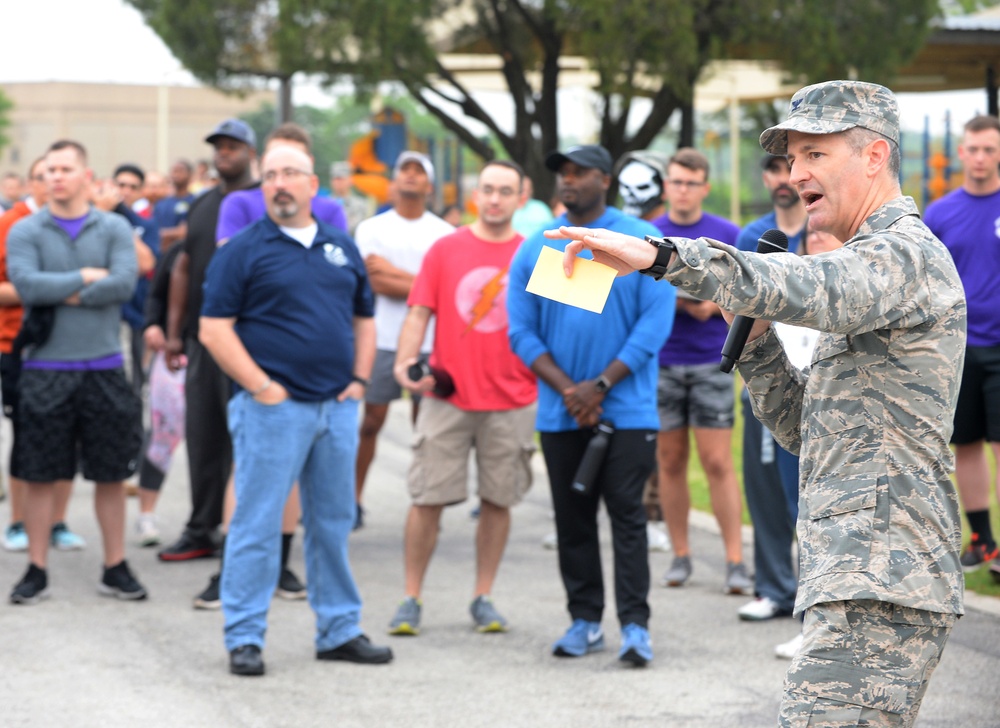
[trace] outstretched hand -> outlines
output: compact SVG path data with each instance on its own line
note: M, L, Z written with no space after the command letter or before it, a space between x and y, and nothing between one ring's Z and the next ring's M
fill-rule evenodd
M609 230L567 226L563 226L555 230L545 230L544 235L551 239L568 239L572 241L565 248L563 267L568 278L572 274L576 257L583 249L592 250L595 261L614 268L619 276L650 267L655 261L657 249L642 239Z

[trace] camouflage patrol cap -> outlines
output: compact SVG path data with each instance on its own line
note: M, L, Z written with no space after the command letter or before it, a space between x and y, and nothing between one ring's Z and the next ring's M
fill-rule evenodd
M810 85L800 90L791 98L787 120L764 131L760 137L760 143L764 150L775 155L787 154L787 131L792 130L812 134L827 134L841 132L856 127L862 127L878 133L899 144L899 110L894 94L884 86L863 82L839 80Z

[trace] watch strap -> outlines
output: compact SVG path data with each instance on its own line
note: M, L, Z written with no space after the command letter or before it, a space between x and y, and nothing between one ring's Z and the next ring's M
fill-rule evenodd
M671 255L676 251L675 245L666 238L658 238L654 236L647 235L644 240L657 248L657 253L654 262L650 267L637 271L641 274L650 276L658 281L662 279L666 272Z

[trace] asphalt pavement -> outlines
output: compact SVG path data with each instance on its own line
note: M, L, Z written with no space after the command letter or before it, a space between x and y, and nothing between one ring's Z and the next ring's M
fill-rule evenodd
M787 663L773 656L773 647L795 635L799 622L786 618L760 623L739 622L736 611L748 598L723 594L724 554L712 517L696 513L691 521L695 572L687 587L667 589L657 584L672 554L651 553L654 662L642 669L626 667L616 659L619 635L613 600L607 521L602 517L608 608L604 617L607 651L575 659L553 658L550 645L569 625L555 552L541 548L542 539L554 529L542 458L536 455L534 488L514 512L511 538L492 597L512 625L508 634L476 634L468 612L473 586L475 520L469 517L474 499L445 511L439 542L425 585L422 633L417 637L389 637L385 628L402 596L402 526L408 502L404 479L409 461L407 404L392 406L366 490L367 524L351 536L352 565L365 602L362 626L375 642L392 646L396 659L386 667L315 661L312 614L306 602L273 601L264 656L268 674L260 679L230 676L220 613L193 610L192 601L219 565L215 559L169 564L158 562L155 551L134 545L135 498L129 502L128 562L151 593L146 602L126 603L97 595L101 561L99 533L91 509L93 485L78 482L70 509L70 525L89 541L84 552L52 553L49 566L51 598L35 607L0 604L0 726L144 727L433 727L524 726L583 728L592 726L773 727ZM959 621L933 679L917 723L918 728L995 728L1000 725L1000 599L970 599L968 614ZM177 537L188 514L186 460L182 445L164 489L158 514L165 539ZM11 588L26 567L25 555L0 552L0 588ZM291 566L304 577L300 536L295 541ZM749 528L744 558L752 562Z

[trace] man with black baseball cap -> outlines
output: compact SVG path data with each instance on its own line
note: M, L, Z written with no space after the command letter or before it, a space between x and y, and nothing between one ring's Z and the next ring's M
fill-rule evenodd
M613 163L611 155L602 145L580 145L571 147L564 152L554 151L549 154L545 161L546 167L557 173L564 162L569 161L581 167L600 170L604 175L610 175Z
M169 295L165 355L168 366L175 371L184 366L183 355L187 358L185 388L186 410L185 423L188 448L192 511L183 533L177 541L159 552L161 561L180 561L211 556L216 552L215 532L221 522L223 497L232 462L232 452L225 410L232 389L229 380L198 340L198 321L201 310L205 272L216 249L216 229L222 200L230 192L256 186L249 167L256 156L256 135L246 123L238 119L227 119L218 125L204 140L215 148L213 161L220 178L219 184L202 194L192 203L188 216L188 229L172 273Z
M656 432L659 426L656 404L658 365L656 356L670 332L676 298L672 286L650 286L642 275L615 279L603 315L563 305L524 291L544 245L561 250L566 241L548 240L540 230L523 243L511 263L507 298L510 342L514 351L539 377L539 401L536 420L549 476L556 521L559 562L572 624L553 646L554 655L574 658L603 649L604 590L597 522L598 502L603 499L613 526L614 574L617 614L621 627L620 661L642 667L653 658L648 626L650 611L647 599L650 581L647 548L646 514L642 501L644 485L655 464ZM612 156L602 146L586 145L549 153L545 165L557 173L557 194L568 211L554 221L553 226L607 227L631 235L659 235L654 226L606 205L612 167ZM601 420L615 427L600 473L586 496L574 491L572 481Z

